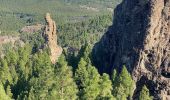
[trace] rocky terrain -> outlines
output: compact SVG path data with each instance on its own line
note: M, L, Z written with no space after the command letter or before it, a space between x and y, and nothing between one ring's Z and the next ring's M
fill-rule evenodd
M21 39L19 37L15 36L16 37L10 36L0 36L0 45L8 43L12 43L13 45L17 40Z
M20 32L29 33L34 33L40 31L42 29L43 29L44 26L40 24L36 24L38 25L32 25L23 27L20 31Z
M47 13L45 19L47 23L47 25L45 27L44 34L46 38L47 45L49 48L51 52L50 58L53 64L54 63L55 63L58 58L62 53L62 48L61 47L57 45L57 35L56 30L57 32L55 21L53 21L49 13Z
M138 92L145 83L154 97L154 98L160 100L170 100L170 0L125 0L119 5L118 5L114 12L114 16L113 25L109 27L108 31L102 38L100 42L96 44L93 50L93 56L95 59L94 63L98 68L100 72L106 72L110 73L114 68L120 70L122 65L126 65L126 66L131 73L133 78L136 82L136 87L134 99L138 96Z

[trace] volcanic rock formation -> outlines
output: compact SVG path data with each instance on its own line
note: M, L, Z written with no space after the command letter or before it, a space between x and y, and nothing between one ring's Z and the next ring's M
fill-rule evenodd
M52 63L54 64L57 60L58 58L62 53L62 49L59 45L58 47L57 40L57 33L55 21L52 20L49 13L47 13L45 18L47 25L45 27L45 31L44 32L46 39L46 41L51 52L50 58Z
M135 99L139 91L143 84L147 85L155 99L170 100L170 0L125 0L115 9L114 16L113 25L109 27L108 31L102 38L100 42L96 44L93 50L94 64L98 67L100 72L106 72L111 73L112 69L116 68L120 71L122 65L126 65L129 71L132 75L134 80L137 81L134 99Z

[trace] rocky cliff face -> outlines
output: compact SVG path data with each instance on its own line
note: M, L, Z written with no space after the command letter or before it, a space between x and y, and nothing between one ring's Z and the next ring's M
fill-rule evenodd
M47 44L51 52L50 58L53 64L54 63L55 63L60 55L62 54L62 49L59 45L58 47L57 40L56 26L55 21L51 20L53 19L51 18L49 13L47 13L45 18L47 25L45 27L44 36L45 34Z
M137 83L137 88L135 92L137 94L133 97L135 99L142 85L145 84L147 85L155 99L170 100L170 0L125 0L115 9L114 16L113 25L109 28L107 33L103 36L100 42L96 44L93 50L93 57L95 57L94 64L98 66L100 72L106 72L111 73L112 69L115 68L119 70L121 69L121 66L125 64L130 72L132 73L133 78Z

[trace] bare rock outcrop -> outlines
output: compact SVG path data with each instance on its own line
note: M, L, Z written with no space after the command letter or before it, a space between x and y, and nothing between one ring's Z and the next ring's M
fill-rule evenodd
M42 30L43 26L44 28L44 25L38 24L36 25L26 26L21 29L20 32L29 33L34 33L39 31Z
M46 39L46 41L51 53L50 58L52 63L55 63L60 55L62 54L62 49L59 45L58 47L57 40L57 33L55 21L53 21L49 13L47 13L45 18L47 25L45 27L45 31L44 32Z
M100 42L96 44L93 50L94 64L98 67L100 72L106 72L111 73L112 69L116 68L116 69L120 70L122 65L126 65L129 71L132 74L133 78L137 83L136 85L137 87L134 98L135 99L139 91L143 84L147 85L155 99L170 100L170 0L125 0L115 9L114 16L113 25L109 27L108 31L102 38Z
M16 36L15 37L11 36L0 36L0 45L10 43L14 44L16 41L20 40L20 38Z

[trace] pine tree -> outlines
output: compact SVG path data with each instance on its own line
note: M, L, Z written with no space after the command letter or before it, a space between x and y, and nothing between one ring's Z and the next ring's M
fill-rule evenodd
M12 83L12 77L10 72L9 69L7 62L5 59L0 59L0 79L3 84L5 84L7 80L9 83Z
M6 89L6 93L8 96L12 98L13 94L11 92L11 87L8 85Z
M31 51L31 46L27 44L23 47L21 47L18 49L19 59L17 65L17 73L18 73L20 77L24 77L25 79L26 81L28 77L28 74L31 74L29 72L30 68L29 70L27 65L30 59Z
M113 91L113 95L119 99L122 98L129 98L127 97L131 98L133 94L134 82L131 77L131 76L127 70L125 66L123 66L123 68L120 74L119 73L119 77L118 75L113 83L113 89L114 87Z
M79 52L79 53L78 57L80 62L81 58L83 58L87 63L91 63L91 52L92 48L91 47L89 43L88 45L87 41L84 46L82 46Z
M28 94L28 100L37 100L38 98L35 94L36 91L35 90L32 85L31 87Z
M66 60L65 62L65 57L62 55L59 59L57 64L55 68L55 78L56 82L54 84L52 92L51 91L52 98L59 100L76 100L77 98L77 92L78 92L76 84L73 79L73 74L70 66L68 66Z
M4 58L6 59L9 66L15 66L17 63L19 56L18 58L18 53L14 51L16 50L9 50Z
M55 81L54 80L54 70L51 64L51 61L49 55L44 51L45 52L40 52L35 55L34 55L33 59L33 63L32 68L33 68L32 75L33 75L29 82L29 86L31 86L32 92L33 92L31 96L34 97L34 96L38 99L47 99L49 95L49 90L51 90L52 86L53 85ZM30 98L29 96L28 98Z
M117 76L117 72L114 68L112 76L112 82L115 82Z
M99 100L113 100L114 99L112 95L112 89L113 91L112 84L111 80L110 80L108 75L104 73L102 77L101 75L101 79L99 84L100 86L100 93L98 97L96 98Z
M75 75L76 82L78 86L80 91L79 90L79 95L80 99L85 100L92 100L96 99L100 92L99 85L100 80L100 76L97 70L94 66L92 66L89 64L82 58L79 63Z
M121 85L123 84L119 84L116 88L115 86L113 90L114 92L113 91L114 94L113 95L115 96L117 100L127 100L127 94L125 92L125 88ZM116 94L115 92L116 90Z
M2 83L0 81L0 100L13 100L10 98L11 97L7 95L5 91Z
M36 100L34 99L29 99L28 97L28 93L29 95L28 91L21 91L21 92L18 96L16 100Z
M140 93L139 100L153 100L153 98L149 95L149 91L145 85L144 85Z
M16 50L9 50L8 52L7 50L6 56L3 58L6 60L7 64L10 69L10 71L13 82L12 84L16 84L18 80L17 68L16 70L17 67L16 67L18 60L19 57L17 52L14 51Z

